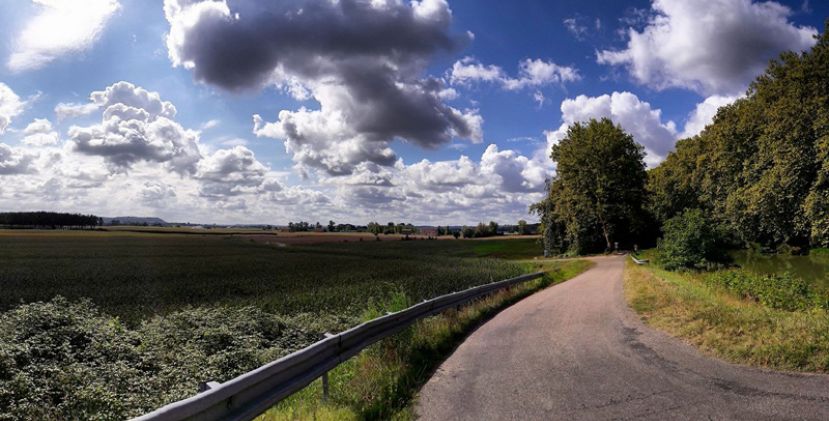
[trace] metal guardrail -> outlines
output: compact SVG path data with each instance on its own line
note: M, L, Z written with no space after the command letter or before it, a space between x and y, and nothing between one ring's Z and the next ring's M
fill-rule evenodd
M464 290L424 301L407 309L374 319L335 335L331 335L305 348L221 384L211 383L206 384L206 390L192 397L169 404L143 416L137 417L133 421L174 421L194 419L203 420L251 420L285 398L298 391L370 345L407 327L420 319L463 304L506 287L542 277L544 272L537 272Z
M649 263L649 260L647 259L637 259L634 255L630 254L631 258L637 265L643 265Z

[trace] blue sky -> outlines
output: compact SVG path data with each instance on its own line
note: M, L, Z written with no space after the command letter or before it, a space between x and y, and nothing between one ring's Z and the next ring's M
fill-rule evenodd
M155 215L175 221L285 223L289 220L408 221L427 224L464 223L493 219L506 223L535 218L525 210L543 194L543 179L554 175L554 165L546 157L569 123L593 117L611 117L648 149L648 166L658 165L678 138L698 133L713 116L717 106L736 100L769 59L786 50L805 50L829 13L829 4L816 2L752 2L748 0L625 2L585 1L461 1L425 0L421 2L297 0L262 4L247 0L221 2L112 0L76 1L7 1L0 12L0 62L0 152L0 208L15 210L45 209L90 212L103 215ZM171 103L175 113L156 112L151 107ZM57 111L61 103L76 111Z

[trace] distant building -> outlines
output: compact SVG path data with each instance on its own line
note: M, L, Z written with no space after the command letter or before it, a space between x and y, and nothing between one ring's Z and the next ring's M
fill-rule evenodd
M419 227L418 230L420 235L426 236L437 237L437 228L435 227Z

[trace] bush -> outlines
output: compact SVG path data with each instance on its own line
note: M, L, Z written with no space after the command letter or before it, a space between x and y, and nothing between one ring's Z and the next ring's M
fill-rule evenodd
M0 315L0 419L111 419L124 418L127 413L135 414L147 408L127 397L142 395L143 377L151 374L152 369L146 366L137 346L139 342L137 335L126 329L116 319L103 315L88 302L70 303L61 297L50 302L23 305Z
M667 270L690 269L708 269L725 260L726 254L721 251L719 236L711 221L707 219L700 209L691 209L666 221L663 227L664 235L659 241L657 247L657 255L659 263Z
M732 270L713 273L705 277L706 284L723 287L741 296L761 303L772 308L790 311L801 310L816 307L827 308L827 301L825 297L815 291L808 282L787 274L761 275L753 274L738 270Z
M259 366L311 344L321 338L321 333L304 331L296 327L290 326L282 319L253 307L200 307L181 311L164 316L158 316L142 324L137 333L141 340L141 350L143 355L157 366L155 377L156 389L166 391L165 401L181 399L196 394L199 381L226 381Z
M49 302L22 305L0 315L0 419L122 419L142 414L165 404L195 394L199 381L225 381L318 340L320 333L301 329L280 318L252 307L213 307L189 309L151 319L136 330L129 330L115 318L101 313L88 301L74 303L59 297Z

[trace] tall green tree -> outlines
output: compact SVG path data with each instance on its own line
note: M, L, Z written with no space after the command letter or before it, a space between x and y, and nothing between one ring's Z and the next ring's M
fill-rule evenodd
M825 30L812 49L803 53L788 52L771 62L765 73L752 83L745 98L719 110L712 124L696 137L680 141L664 163L650 173L648 186L651 194L650 207L659 221L663 222L689 208L699 208L731 237L744 243L758 243L769 248L787 244L793 246L829 246L829 119L829 39Z
M546 200L531 208L542 216L545 250L564 249L572 253L579 253L612 249L615 242L632 243L641 230L645 218L646 178L643 147L635 142L633 138L607 118L571 125L568 129L567 136L552 148L551 158L557 164L556 175L551 182Z

